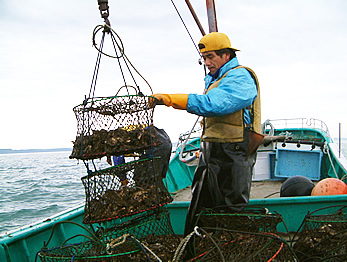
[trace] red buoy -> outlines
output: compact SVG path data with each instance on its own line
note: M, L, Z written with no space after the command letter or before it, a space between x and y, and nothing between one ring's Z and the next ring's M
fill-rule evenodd
M342 181L336 178L327 178L318 182L314 188L313 189L311 193L312 196L327 195L332 195L347 194L347 184Z

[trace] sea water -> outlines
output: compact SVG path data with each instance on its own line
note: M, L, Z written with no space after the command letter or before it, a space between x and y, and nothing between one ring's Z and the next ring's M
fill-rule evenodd
M29 224L37 222L55 214L84 203L85 199L85 194L81 179L83 176L87 175L87 169L83 162L73 159L69 159L70 151L63 152L35 153L0 154L0 235ZM105 160L99 160L95 162L99 169L109 167ZM347 157L347 139L343 139L342 144L342 154Z
M84 188L80 179L87 174L87 169L83 162L75 159L69 159L70 151L64 151L62 152L19 153L9 154L0 154L0 235L18 228L44 219L55 214L83 203L85 199ZM107 163L97 160L98 167L107 167Z

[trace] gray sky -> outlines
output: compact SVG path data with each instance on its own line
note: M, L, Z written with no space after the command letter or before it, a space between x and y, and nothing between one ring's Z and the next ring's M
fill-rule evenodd
M71 109L82 102L85 95L89 93L97 52L92 46L92 33L95 26L103 23L98 10L97 0L54 1L50 0L0 0L0 55L1 59L0 68L0 148L24 149L33 148L71 147L76 135L77 122ZM239 49L238 58L241 64L252 68L257 74L260 82L262 102L262 120L300 117L317 118L327 123L333 137L338 137L338 125L342 122L342 136L347 138L347 122L345 117L347 53L344 49L347 45L347 2L343 0L245 0L241 1L227 0L216 0L218 30L228 35L234 47ZM204 72L197 62L199 57L197 52L169 0L109 0L111 25L123 41L126 55L151 85L154 93L202 93ZM154 124L167 131L174 142L180 133L190 130L197 116L159 105L155 110ZM113 96L121 86L116 60L102 57L95 95L102 96ZM174 0L196 43L200 40L201 35L183 0ZM207 32L208 30L204 0L190 0ZM144 94L151 94L148 86L140 82L140 87Z

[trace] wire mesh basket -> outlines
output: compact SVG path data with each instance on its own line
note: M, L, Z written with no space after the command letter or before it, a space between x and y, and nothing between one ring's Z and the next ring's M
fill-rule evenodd
M154 254L163 261L171 261L173 255L180 242L179 238L175 234L172 228L169 211L165 209L161 208L143 213L127 221L117 225L110 226L105 229L100 229L95 233L106 240L118 238L125 235L130 235L137 239L146 250L147 248L147 253L150 258L149 260L142 252L132 256L137 259L133 261L157 261L154 256Z
M158 142L153 125L153 117L154 105L149 104L150 96L138 95L127 95L125 96L117 96L86 100L84 103L73 108L77 121L77 134L70 157L73 158L86 160L100 158L104 156L118 156L124 154L142 151Z
M277 232L277 225L283 221L282 216L278 214L274 214L268 213L266 209L262 208L247 207L241 212L235 213L231 213L221 212L215 209L205 209L198 217L197 222L197 226L202 227L209 227L220 228L252 232Z
M162 206L172 201L172 198L163 183L161 177L160 162L160 158L138 160L135 161L94 172L82 178L82 182L85 188L86 200L83 223L93 223L105 221L133 215Z
M304 261L347 261L347 206L337 205L339 206L330 206L318 209L306 215L296 235L297 238L294 247L293 247L299 258Z
M158 210L146 212L132 218L125 222L115 224L106 228L101 227L93 234L83 235L91 241L85 241L75 244L65 244L70 240L74 238L73 237L64 241L62 245L52 248L47 248L47 243L43 249L38 252L38 256L42 262L79 261L111 262L136 261L157 261L157 257L164 261L170 261L179 243L179 238L174 234L170 220L169 211L165 209L158 209ZM75 236L80 237L81 233Z
M280 222L284 223L281 214L270 214L267 209L262 207L246 207L240 212L232 212L226 205L225 207L207 208L201 211L196 220L196 229L200 229L200 234L194 234L195 231L191 233L192 237L187 243L185 250L187 258L192 259L188 261L271 261L271 258L277 257L274 261L295 261L295 254L285 240L279 237L277 231L277 227ZM284 237L290 239L288 235ZM280 260L284 258L288 260Z
M254 262L273 261L297 261L296 255L292 250L287 242L274 233L270 233L264 232L260 233L244 232L237 232L230 230L220 229L217 231L206 228L200 228L201 235L196 238L196 256L186 261L232 261L243 262L250 261Z
M123 243L118 243L117 249L112 249L108 248L107 243L97 243L93 241L89 241L76 244L70 244L50 249L45 249L38 252L38 256L42 262L60 262L69 261L92 262L90 261L99 262L118 262L137 261L132 259L136 253L140 253L141 249L140 245L134 240L130 239L126 239Z

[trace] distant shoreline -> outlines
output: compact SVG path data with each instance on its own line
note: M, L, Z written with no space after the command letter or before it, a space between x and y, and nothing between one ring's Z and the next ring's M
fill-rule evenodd
M57 152L68 151L72 151L72 148L54 148L50 149L23 149L19 150L7 149L0 149L0 154L5 154L22 153L30 153L47 152Z
M48 152L59 152L68 151L72 151L72 148L53 148L49 149L22 149L18 150L8 149L0 149L0 154L5 154L22 153L29 153ZM339 140L338 138L333 138L336 144L338 144ZM341 138L341 142L343 142L344 143L347 139L347 138ZM175 147L175 144L173 144L173 147Z

